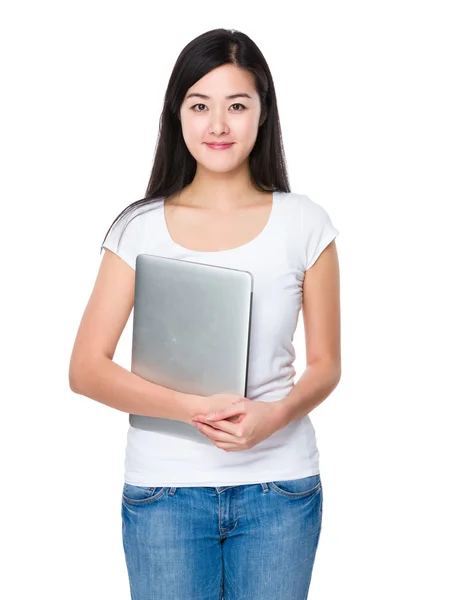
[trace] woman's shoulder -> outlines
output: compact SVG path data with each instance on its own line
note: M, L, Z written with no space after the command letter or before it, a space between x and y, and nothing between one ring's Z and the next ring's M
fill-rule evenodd
M145 227L153 222L153 218L158 211L162 207L163 201L163 197L159 197L144 201L141 200L136 203L126 206L122 211L115 219L111 226L107 237L118 241L125 236L132 236Z
M154 211L162 207L164 198L160 196L150 199L145 199L141 200L138 204L134 205L130 205L128 216L129 219L132 219L150 214Z
M286 203L300 210L305 217L311 216L315 218L326 212L325 207L319 202L314 200L308 195L304 193L290 191L292 192L283 192L281 195Z
M135 229L143 227L147 223L151 224L155 216L162 207L163 203L163 197L159 197L144 201L140 201L136 204L132 204L126 207L122 212L120 216L115 223L116 227L122 230L129 229Z

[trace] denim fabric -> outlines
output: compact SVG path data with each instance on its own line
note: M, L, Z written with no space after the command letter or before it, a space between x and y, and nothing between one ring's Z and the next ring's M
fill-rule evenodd
M318 474L298 479L219 487L147 487L124 484L122 498L122 536L132 600L262 600L266 598L281 600L303 600L307 598L321 528L323 499L321 478Z

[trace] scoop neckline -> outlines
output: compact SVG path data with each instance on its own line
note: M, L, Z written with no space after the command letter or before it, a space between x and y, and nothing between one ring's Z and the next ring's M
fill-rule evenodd
M228 253L240 250L258 242L260 240L266 235L272 224L275 218L276 208L277 203L276 199L279 192L273 190L272 195L272 201L270 214L264 227L253 239L238 246L232 248L221 250L204 251L200 250L194 250L181 245L172 238L169 231L165 215L165 198L162 199L161 208L161 212L164 232L167 239L172 245L186 252L197 254L202 254L206 255L211 254L217 254Z

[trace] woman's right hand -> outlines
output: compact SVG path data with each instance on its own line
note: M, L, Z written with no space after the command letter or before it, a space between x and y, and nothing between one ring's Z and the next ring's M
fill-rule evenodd
M193 412L193 415L206 415L212 412L217 412L222 409L230 407L247 398L234 394L218 393L208 396L197 396L197 401L194 405L195 412ZM240 423L244 415L240 414L226 419L225 420L235 423Z

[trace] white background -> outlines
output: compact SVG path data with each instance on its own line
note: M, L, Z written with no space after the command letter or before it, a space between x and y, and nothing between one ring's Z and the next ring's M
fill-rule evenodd
M1 541L3 552L0 595L7 600L42 597L61 600L128 599L129 589L121 539L120 510L127 415L69 390L68 369L73 342L100 263L100 245L111 222L125 206L143 197L150 173L165 88L178 53L196 36L215 27L235 28L248 34L262 50L274 77L292 191L306 194L326 208L340 233L336 240L341 268L342 380L331 396L311 414L320 448L325 516L308 600L451 599L451 529L450 406L451 275L450 224L452 147L451 24L446 2L363 1L174 3L43 0L39 2L4 2L0 13L1 93L2 308ZM114 360L130 367L131 329L129 320ZM303 319L296 334L297 379L304 368Z

